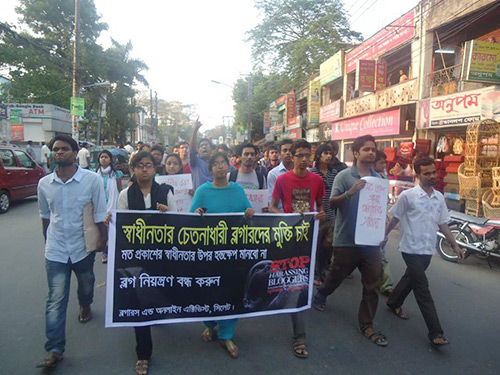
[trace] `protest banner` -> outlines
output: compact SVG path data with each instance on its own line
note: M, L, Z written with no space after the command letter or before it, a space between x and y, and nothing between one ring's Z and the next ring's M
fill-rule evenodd
M245 189L245 193L251 204L256 213L260 213L264 212L263 209L268 207L268 189Z
M374 246L378 246L385 236L385 229L389 188L389 180L370 176L362 178L367 181L365 187L360 191L355 234L355 244L359 245Z
M180 174L176 175L172 175L156 176L155 181L160 184L167 184L171 185L174 189L174 198L176 203L177 211L180 212L189 212L192 200L192 196L189 194L189 190L192 189L192 178L191 174Z
M313 214L279 214L255 215L247 220L243 214L226 213L222 214L161 213L157 211L115 211L110 223L105 327L133 326L226 319L296 312L310 308L313 289L315 255L318 227Z

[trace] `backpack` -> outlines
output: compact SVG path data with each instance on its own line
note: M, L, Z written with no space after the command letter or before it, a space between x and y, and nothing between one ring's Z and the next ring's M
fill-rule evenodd
M256 173L259 185L259 189L263 189L264 183L264 176L260 173L256 171L255 171ZM235 170L235 171L230 172L229 179L229 181L236 182L239 170Z

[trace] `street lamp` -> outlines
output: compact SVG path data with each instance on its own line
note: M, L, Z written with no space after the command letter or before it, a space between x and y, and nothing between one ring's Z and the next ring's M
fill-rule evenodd
M248 79L248 84L247 105L247 119L248 123L247 128L249 135L249 139L251 142L252 136L252 123L251 119L252 105L253 82L253 78L252 74L240 74L240 76L246 76ZM211 82L229 87L233 89L234 89L234 86L221 82L215 80L211 80Z

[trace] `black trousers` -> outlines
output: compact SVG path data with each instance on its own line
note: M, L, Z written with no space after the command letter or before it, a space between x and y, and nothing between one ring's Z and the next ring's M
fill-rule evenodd
M148 325L144 327L134 327L136 342L136 351L138 360L150 360L152 353L153 346L152 342L151 329Z
M397 308L402 306L409 293L413 290L417 302L428 329L428 336L431 340L443 332L429 288L428 281L425 272L429 265L432 257L431 255L408 254L403 252L402 255L407 267L405 274L403 276L394 289L387 302L387 305L392 308Z

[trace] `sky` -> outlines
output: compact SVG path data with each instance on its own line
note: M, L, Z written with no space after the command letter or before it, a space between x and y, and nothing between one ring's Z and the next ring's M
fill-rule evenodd
M254 0L140 0L94 0L97 11L110 28L100 36L99 42L105 48L109 46L111 37L122 44L131 41L133 46L132 57L140 59L149 66L149 71L143 72L152 90L157 92L159 98L171 101L176 100L196 106L196 111L204 125L202 131L206 130L222 123L224 117L233 115L232 86L238 79L251 71L251 44L245 41L247 31L251 29L258 23L259 17L258 11L253 7ZM344 0L345 8L351 17L351 28L362 33L366 39L416 5L419 0ZM14 9L19 0L2 0L1 21L15 24L17 19ZM215 85L212 80L224 83ZM230 119L224 118L227 126Z

